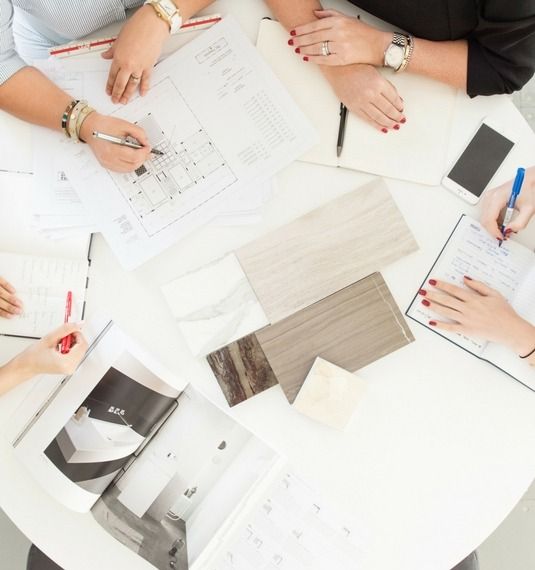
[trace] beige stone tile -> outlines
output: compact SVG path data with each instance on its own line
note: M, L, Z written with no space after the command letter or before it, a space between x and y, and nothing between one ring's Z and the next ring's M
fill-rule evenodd
M344 288L412 252L416 251L418 247L405 221L382 180L376 180L342 196L245 246L237 251L237 256L270 322L274 323Z
M348 424L355 409L361 399L366 387L365 382L357 376L319 357L315 361L302 386L293 404L296 410L321 423L342 430Z

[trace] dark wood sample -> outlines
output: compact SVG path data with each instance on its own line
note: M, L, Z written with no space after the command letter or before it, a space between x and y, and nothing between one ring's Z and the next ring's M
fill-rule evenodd
M277 384L277 380L254 333L209 354L207 359L230 406L233 406Z

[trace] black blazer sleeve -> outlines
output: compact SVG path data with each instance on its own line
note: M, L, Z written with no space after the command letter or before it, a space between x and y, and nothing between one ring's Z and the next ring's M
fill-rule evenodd
M534 73L535 69L535 0L488 0L484 2L480 1L478 25L468 36L468 57L467 92L470 96L509 93L521 89Z

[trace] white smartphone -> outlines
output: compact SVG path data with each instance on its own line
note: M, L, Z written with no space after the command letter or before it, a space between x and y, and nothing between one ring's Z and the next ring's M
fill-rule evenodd
M510 134L505 135L483 121L473 137L442 181L443 186L450 190L471 204L476 204L511 150L516 142Z

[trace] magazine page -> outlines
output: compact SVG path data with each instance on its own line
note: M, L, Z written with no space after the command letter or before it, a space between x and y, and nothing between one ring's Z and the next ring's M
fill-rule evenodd
M191 567L229 520L233 519L264 479L280 467L281 459L274 450L189 385L179 396L177 407L138 457L105 492L92 508L92 515L111 535L159 569L173 568L186 570Z
M163 369L121 332L115 324L110 324L104 334L93 344L76 372L61 383L60 387L44 405L38 416L14 443L15 453L38 481L53 496L70 509L82 512L88 511L104 490L174 407L184 385L179 385L170 373Z
M233 528L214 550L204 557L200 565L191 570L231 570L269 569L290 570L323 570L327 569L348 570L364 567L369 555L365 547L368 538L364 524L353 517L345 516L329 505L321 494L293 472L282 470L270 483L235 523Z

